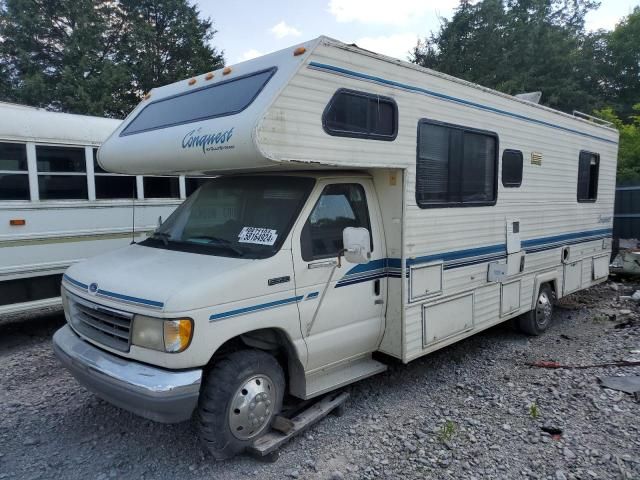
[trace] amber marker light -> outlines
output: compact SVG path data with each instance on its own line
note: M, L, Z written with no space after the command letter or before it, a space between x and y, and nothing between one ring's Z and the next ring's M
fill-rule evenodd
M22 226L26 225L26 223L25 219L10 219L10 222L9 222L11 226Z
M298 56L303 54L306 52L306 48L304 47L299 47L295 49L293 53L294 56Z
M232 69L231 67L225 67L223 70L223 75L229 75L227 74L231 73Z
M191 319L185 318L187 319L167 320L164 321L164 346L166 352L175 353L181 352L187 348L191 342L193 330L193 323Z
M188 82L188 86L189 84L190 86L195 84L196 83L196 79L195 78L191 78Z
M214 74L210 72L206 74L205 79L206 81L210 80L214 78Z

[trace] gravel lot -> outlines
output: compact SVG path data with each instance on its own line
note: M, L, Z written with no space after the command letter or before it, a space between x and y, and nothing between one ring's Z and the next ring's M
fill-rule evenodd
M80 387L58 363L51 350L51 335L64 322L61 312L0 319L0 478L36 479L41 478L89 479L132 478L295 478L308 479L375 478L395 479L414 478L532 478L569 479L640 478L640 403L631 395L600 387L598 375L640 375L640 367L615 367L579 369L546 369L527 366L526 362L552 360L572 366L640 358L640 325L640 305L618 296L631 294L639 285L611 282L563 299L555 315L555 323L545 336L530 339L514 332L507 324L492 329L405 366L393 364L386 373L350 387L351 396L343 418L329 417L282 449L279 461L270 465L245 456L221 463L214 462L198 444L193 424L163 425L145 420L106 404ZM562 430L554 437L541 428Z

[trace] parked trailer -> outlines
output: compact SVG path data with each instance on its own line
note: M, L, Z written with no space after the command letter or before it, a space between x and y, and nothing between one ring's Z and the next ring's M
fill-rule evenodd
M0 102L0 315L60 304L60 290L62 274L71 264L97 254L127 245L134 239L138 241L155 228L159 216L167 217L189 192L197 187L198 180L172 177L147 177L110 174L98 166L95 160L95 151L120 124L120 120L49 112L42 109ZM132 230L134 207L135 211L135 231Z
M81 383L114 404L151 419L169 422L187 420L197 410L201 437L216 458L224 458L261 443L279 409L285 392L302 399L312 398L385 370L386 366L371 355L378 351L405 363L515 317L524 333L539 335L549 327L554 299L606 280L610 253L618 134L616 130L322 36L292 48L154 90L99 149L101 166L127 174L194 172L221 175L195 192L147 241L73 265L63 279L67 324L54 335L55 352Z

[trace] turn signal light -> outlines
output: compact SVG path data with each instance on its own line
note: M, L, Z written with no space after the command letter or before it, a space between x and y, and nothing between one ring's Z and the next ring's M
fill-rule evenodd
M191 319L180 319L176 320L164 320L164 341L165 351L173 353L181 352L187 348L192 338L193 326Z
M304 47L299 47L295 49L293 53L294 56L298 56L303 54L306 52L306 48Z
M24 219L10 219L10 222L9 222L11 226L22 226L26 225L26 220Z
M211 72L210 72L206 74L205 79L206 80L212 80L210 79L214 78L214 74Z
M227 74L231 73L232 69L232 68L228 66L223 69L223 75L227 75Z
M196 79L195 78L191 78L188 82L188 85L194 85L196 83Z

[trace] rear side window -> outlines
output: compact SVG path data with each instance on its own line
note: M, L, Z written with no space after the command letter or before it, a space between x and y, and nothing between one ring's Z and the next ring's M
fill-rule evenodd
M322 120L325 131L330 135L391 141L395 139L397 132L398 109L394 99L364 92L344 89L340 89L334 95L324 111Z
M518 150L507 149L503 152L502 161L502 183L504 187L520 187L522 183L523 169L523 153Z
M343 249L343 230L348 227L360 227L367 228L371 235L371 230L368 210L364 188L359 184L335 184L326 186L303 228L301 236L301 248L303 260L308 261L324 258L337 256L338 252Z
M248 107L257 96L276 71L276 67L214 84L153 102L144 107L122 132L122 136L218 117L236 114Z
M0 143L0 200L29 200L30 196L28 176L28 170L25 144L9 143Z
M427 120L421 120L418 127L418 138L416 180L416 203L422 208L472 206L494 205L496 201L497 154L498 140L494 133L482 131L460 126L440 123Z
M579 157L577 196L578 202L595 202L597 197L599 170L600 154L586 151L581 151Z

